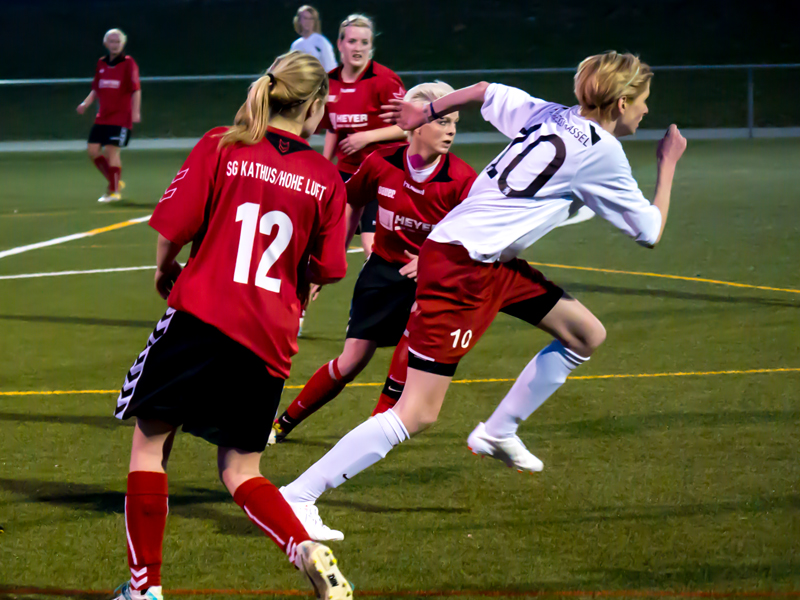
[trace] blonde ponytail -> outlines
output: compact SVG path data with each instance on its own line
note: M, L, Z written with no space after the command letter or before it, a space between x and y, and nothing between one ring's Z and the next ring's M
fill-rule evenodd
M328 86L327 74L317 58L297 50L278 57L264 75L251 84L245 103L239 109L234 120L234 124L221 136L219 148L239 142L248 145L257 144L266 134L271 115L281 114L287 118L302 122L307 114L301 107L316 99L327 100Z

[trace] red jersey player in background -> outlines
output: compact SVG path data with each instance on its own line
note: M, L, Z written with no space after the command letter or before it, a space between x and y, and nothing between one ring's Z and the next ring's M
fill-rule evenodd
M415 299L418 251L433 227L465 197L476 176L475 171L466 163L449 152L456 132L457 112L410 132L410 144L377 150L371 154L347 183L348 204L352 207L348 230L348 241L352 237L361 212L367 204L378 198L378 224L373 251L361 271L355 287L344 349L341 355L318 369L295 400L274 424L270 442L283 440L293 428L339 394L369 363L377 347L396 346L389 374L376 413L391 408L403 392L408 356L405 328ZM410 102L428 103L453 91L448 84L437 82L420 84L409 91L405 98ZM303 519L313 539L340 539L333 530L314 531L316 507L311 504L295 508L311 512Z
M127 146L132 132L132 124L141 122L141 95L138 66L133 58L122 53L128 37L119 29L111 29L104 35L104 44L108 50L108 54L98 60L91 91L87 97L75 110L82 115L97 97L99 109L89 136L87 149L90 157L98 169L108 181L107 191L98 199L99 203L121 200L120 191L125 185L121 180L121 168L120 149Z
M296 346L298 319L310 283L327 284L345 277L345 189L335 167L308 146L306 139L315 131L323 114L329 86L326 73L316 58L297 51L279 57L264 76L253 83L232 127L212 129L200 140L160 200L149 223L159 232L155 286L170 305L125 379L115 413L120 420L136 416L125 505L125 518L131 579L120 587L119 600L161 600L162 545L168 507L166 466L177 428L217 445L220 479L247 516L288 555L290 561L310 578L318 597L344 600L352 595L352 588L339 571L329 549L313 541L275 487L260 474L259 464ZM182 247L191 242L191 255L183 271L175 259Z
M338 158L337 166L345 182L357 171L360 164L375 150L385 144L405 140L405 133L395 125L388 126L380 119L381 105L393 98L404 98L405 91L402 81L398 75L386 67L372 60L374 39L374 22L364 15L354 14L346 18L340 25L337 46L342 64L329 73L330 94L321 128L327 129L323 154L328 159ZM361 242L367 258L370 254L376 229L377 201L365 207L360 224Z

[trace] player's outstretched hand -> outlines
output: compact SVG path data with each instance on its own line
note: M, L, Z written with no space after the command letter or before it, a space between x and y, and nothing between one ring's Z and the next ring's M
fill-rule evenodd
M388 105L382 105L380 109L384 112L379 116L387 123L394 124L407 131L413 130L429 121L422 105L408 102L400 99L391 99Z
M411 253L404 249L404 253L410 260L408 263L399 269L399 274L407 277L416 281L418 273L418 256Z
M346 155L350 155L362 149L370 143L370 132L356 132L345 137L339 144L341 151Z
M169 296L170 292L182 269L181 265L177 261L173 261L171 265L166 270L162 270L157 268L155 276L155 286L156 290L161 297L166 300Z
M673 123L668 129L663 139L659 142L657 150L657 157L660 162L666 160L676 164L683 154L687 146L687 140L681 134L677 126Z
M76 112L81 115L85 112L87 107L86 106L84 103L82 103L78 105L76 109Z

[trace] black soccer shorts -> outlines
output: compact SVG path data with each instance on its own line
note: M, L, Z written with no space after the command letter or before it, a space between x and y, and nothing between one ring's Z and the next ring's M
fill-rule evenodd
M112 125L94 124L89 134L88 143L93 144L117 146L121 148L127 147L133 130L125 127Z
M149 337L146 348L140 353L127 375L117 402L115 417L122 419L136 417L163 421L218 446L231 447L250 452L264 452L285 381L271 375L260 357L212 326L201 321L192 315L169 308Z

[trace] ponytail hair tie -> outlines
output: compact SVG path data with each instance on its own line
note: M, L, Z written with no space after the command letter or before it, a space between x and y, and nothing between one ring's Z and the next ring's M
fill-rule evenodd
M274 85L276 80L274 75L270 72L269 72L266 74L269 79L270 86Z

